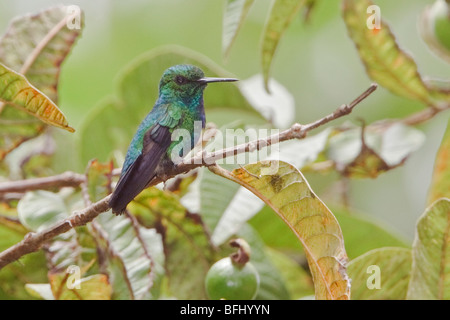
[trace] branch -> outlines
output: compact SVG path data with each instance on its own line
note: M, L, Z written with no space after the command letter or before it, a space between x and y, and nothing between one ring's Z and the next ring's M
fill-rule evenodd
M323 118L309 124L303 125L296 123L289 129L267 137L229 148L210 153L201 152L201 153L183 161L168 172L165 172L163 177L157 177L150 182L149 186L155 185L179 174L187 172L198 167L206 166L209 167L215 165L216 161L230 156L252 151L259 150L264 147L270 146L271 144L293 139L301 139L305 138L308 132L329 122L349 114L362 101L377 89L377 84L372 84L369 88L348 105L343 105L329 115ZM75 227L84 225L91 221L100 214L109 210L109 195L97 202L88 206L81 211L75 213L68 218L41 232L27 234L23 240L15 245L0 253L0 269L12 262L29 253L39 250L43 244L56 236L66 232ZM4 183L0 183L0 193L5 192L20 192L51 187L72 186L78 186L85 182L86 179L84 175L67 172L57 176ZM119 172L116 169L114 173Z

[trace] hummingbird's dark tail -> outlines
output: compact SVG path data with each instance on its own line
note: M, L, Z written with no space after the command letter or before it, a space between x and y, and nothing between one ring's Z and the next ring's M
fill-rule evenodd
M171 142L171 134L168 128L160 125L155 125L148 130L144 135L142 152L130 166L122 173L109 201L109 205L112 209L112 212L117 215L122 214L125 210L127 206L141 191L147 187L151 180L155 177L157 167L168 148Z

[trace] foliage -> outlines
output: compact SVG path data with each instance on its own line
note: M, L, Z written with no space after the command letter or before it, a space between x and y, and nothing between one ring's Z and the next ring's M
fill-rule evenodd
M331 126L303 139L286 141L268 154L255 150L256 160L249 164L250 153L241 167L227 163L208 168L202 167L145 190L131 203L125 216L113 216L110 211L103 213L86 226L78 227L47 241L43 249L0 269L0 299L206 299L205 278L210 266L230 253L227 240L237 237L244 239L251 248L251 262L259 275L259 288L255 299L299 299L314 295L318 299L450 299L450 254L449 250L450 206L449 179L450 121L436 157L427 207L417 222L414 242L410 244L384 226L357 213L350 207L318 198L302 172L312 172L326 176L337 175L341 180L375 178L402 165L427 140L417 125L450 108L450 91L443 85L430 82L419 72L416 61L402 49L386 21L382 20L379 29L369 29L366 24L368 8L373 1L342 0L342 18L369 77L395 95L420 103L424 110L405 118L358 124L348 122ZM163 70L174 64L189 63L201 67L207 76L231 76L228 72L203 55L179 46L167 46L149 51L125 66L116 79L116 92L97 103L85 118L78 132L76 163L86 167L81 184L64 188L59 186L20 193L0 191L0 253L26 237L27 232L39 232L106 197L117 181L114 167L120 167L127 147L137 126L157 97L156 89ZM59 6L14 19L0 42L0 135L1 183L6 189L18 167L25 178L56 173L45 159L58 159L58 153L47 148L33 149L42 139L66 139L61 128L74 133L57 102L60 68L82 30L66 28L68 7ZM208 151L220 150L229 143L220 140L230 128L237 129L235 138L245 142L247 129L276 129L275 121L291 110L257 103L259 94L246 82L244 86L230 85L211 88L205 93L206 115L214 133L212 139L203 143ZM261 37L261 79L267 92L288 96L269 80L274 58L283 36L300 12L309 20L318 0L274 0ZM228 56L256 1L227 0L224 11L222 49L224 56Z

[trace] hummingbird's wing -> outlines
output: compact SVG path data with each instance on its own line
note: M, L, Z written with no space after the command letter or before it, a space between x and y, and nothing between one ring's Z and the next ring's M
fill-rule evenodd
M136 159L121 176L110 199L109 204L112 209L113 213L120 214L124 211L126 207L148 184L155 177L155 171L162 158L167 151L171 143L171 129L178 125L182 115L176 114L171 115L169 106L166 113L151 127L147 130L143 138L143 145L141 154Z

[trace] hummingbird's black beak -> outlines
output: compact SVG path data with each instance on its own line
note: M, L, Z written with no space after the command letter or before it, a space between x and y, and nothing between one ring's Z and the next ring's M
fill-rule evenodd
M197 82L204 84L206 84L214 82L231 82L238 81L238 79L232 78L224 78L208 77L204 77L197 80Z

